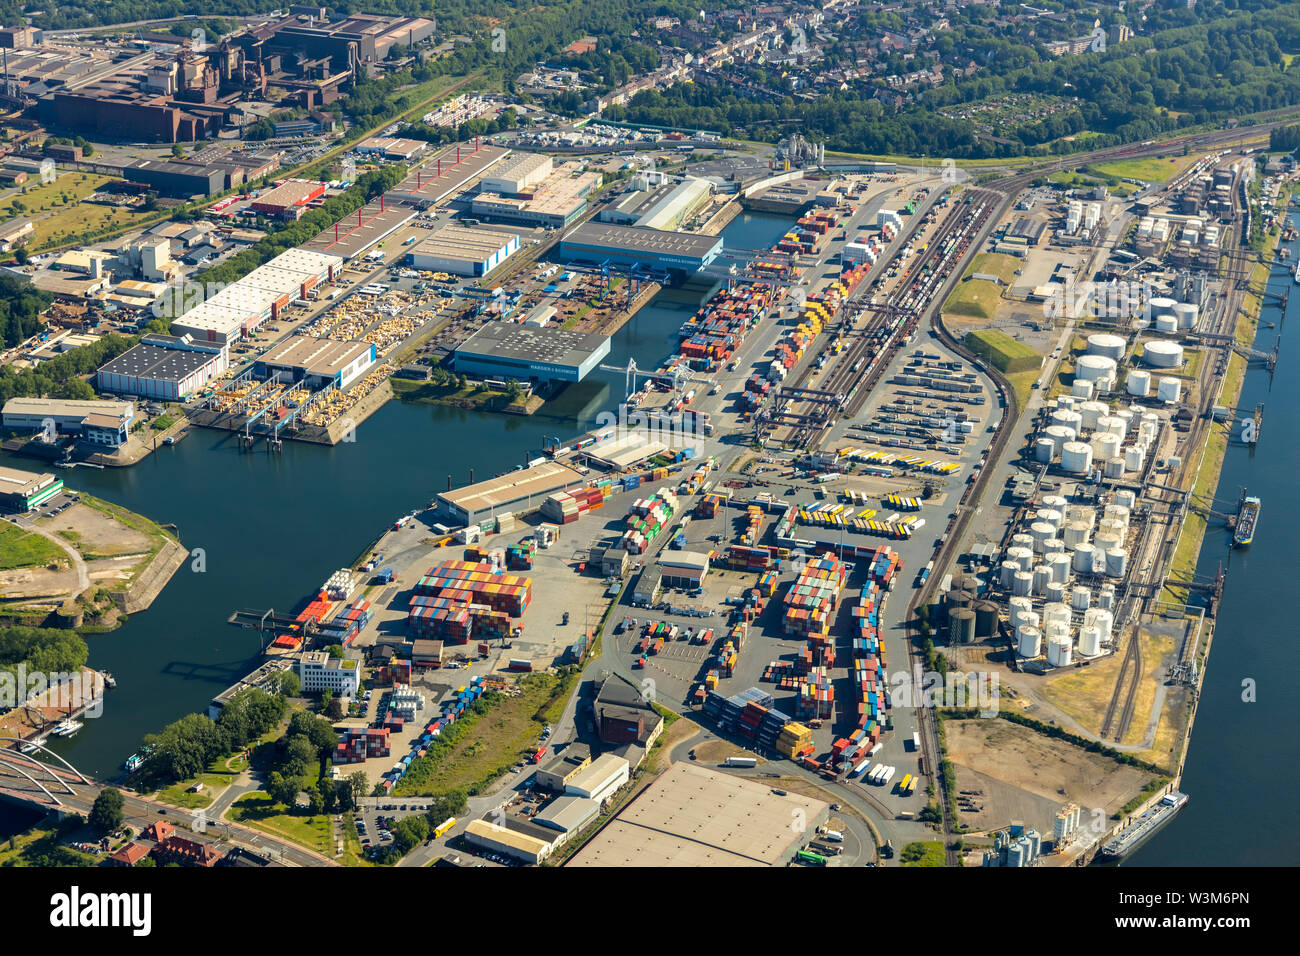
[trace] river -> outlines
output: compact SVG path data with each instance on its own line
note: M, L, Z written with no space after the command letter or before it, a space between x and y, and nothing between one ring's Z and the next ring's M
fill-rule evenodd
M1250 548L1230 551L1230 534L1223 526L1209 528L1199 560L1197 574L1211 577L1222 559L1229 572L1181 786L1190 801L1175 819L1136 851L1128 866L1292 866L1300 856L1300 833L1292 819L1291 784L1300 754L1300 743L1294 730L1300 703L1287 683L1300 667L1294 603L1295 542L1300 539L1300 510L1292 510L1300 466L1300 384L1283 339L1274 376L1261 366L1248 370L1238 405L1244 411L1264 402L1265 409L1259 444L1253 447L1235 443L1228 447L1216 496L1219 510L1233 510L1242 486L1261 499L1260 519ZM1254 348L1270 352L1289 323L1293 338L1300 315L1300 287L1277 266L1267 288L1274 293L1292 292L1284 323L1276 299L1265 302ZM1278 787L1264 784L1263 773L1278 771Z
M144 736L190 712L205 712L210 698L255 668L261 654L256 633L225 623L235 608L291 610L338 568L347 565L398 516L427 505L451 475L455 485L467 483L471 467L479 480L513 467L552 434L565 439L593 425L599 412L613 409L625 389L623 373L597 371L528 418L392 400L357 428L356 441L331 447L285 441L282 455L241 451L232 434L199 428L129 469L76 469L63 474L71 489L86 491L159 521L176 523L184 546L203 550L201 557L183 565L150 608L109 634L89 636L91 666L112 672L119 684L109 695L102 714L72 738L50 745L85 772L112 778ZM662 291L613 337L608 364L622 366L632 357L642 369L655 369L677 344L677 329L713 290L695 285ZM788 227L788 218L742 213L723 232L726 246L767 249ZM33 462L0 453L1 463L31 471Z

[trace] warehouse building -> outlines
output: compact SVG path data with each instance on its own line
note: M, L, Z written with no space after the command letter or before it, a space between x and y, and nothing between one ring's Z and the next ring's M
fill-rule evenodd
M310 202L323 197L326 183L308 180L289 179L259 196L248 205L251 211L264 213L283 219L298 219Z
M302 382L313 390L330 384L345 389L364 374L377 360L377 351L373 344L365 341L343 342L304 335L295 335L278 344L255 361L255 374L265 379L278 374L281 381Z
M140 160L124 167L122 176L128 181L146 185L163 196L185 198L196 195L207 197L215 195L225 189L226 171L214 165L187 163L164 160Z
M390 202L410 202L422 207L436 205L474 182L510 154L510 150L495 146L479 145L475 144L462 144L449 147L437 156L427 160L400 183L386 194Z
M554 168L552 157L540 154L520 152L512 155L495 166L490 173L483 176L480 182L481 192L498 193L512 195L530 194L534 192L533 187L539 185L552 175Z
M538 788L563 794L569 782L590 765L592 760L590 748L581 742L572 742L563 753L554 755L535 772L533 784Z
M536 188L534 192L513 196L490 191L482 192L471 201L471 210L475 216L536 227L562 228L573 223L587 208L587 197L598 184L602 176L601 172L583 172L580 163L566 163Z
M709 203L713 193L713 186L708 180L688 176L685 180L669 189L666 194L652 202L636 219L636 225L645 228L668 231L679 229Z
M0 466L0 508L8 512L23 513L27 512L53 497L63 490L63 481L52 474L37 474Z
M545 461L526 468L436 495L436 511L457 525L476 525L501 513L511 512L517 516L537 509L548 496L556 492L585 486L586 480L582 474L560 462Z
M448 272L464 276L486 276L520 248L520 235L453 225L446 225L410 250L406 257L407 264L415 269L439 272Z
M792 792L777 793L769 784L727 774L684 762L676 762L628 805L567 863L571 866L613 867L784 866L795 856L804 837L829 818L828 803ZM791 819L801 819L806 824L802 830L791 826Z
M545 833L545 838L520 831L511 826L502 826L487 820L479 819L470 822L464 832L468 843L535 865L543 861L551 852L560 834L553 830L535 827ZM505 817L508 824L518 823L513 818Z
M355 146L356 151L364 155L379 155L386 160L393 161L408 162L426 150L429 145L426 141L402 138L372 137Z
M316 285L333 279L345 261L339 256L301 248L288 250L186 312L173 322L171 331L178 336L189 335L194 341L227 345L253 332L265 322L273 319L295 299L305 298Z
M101 391L138 396L165 401L178 401L198 391L229 367L228 346L195 343L191 338L152 334L144 337L139 344L101 367L97 373L97 388Z
M47 422L52 422L57 433L79 435L96 443L116 447L125 442L135 414L135 406L132 402L104 400L72 400L25 398L13 398L6 402L0 415L6 429L35 432L44 430Z
M664 587L679 588L695 589L701 587L709 568L709 556L703 552L684 551L668 552L658 560L658 565L661 570Z
M567 261L582 260L600 263L606 260L626 266L639 264L644 267L682 272L695 272L712 263L723 249L722 237L663 231L603 223L587 222L570 230L561 240L559 253Z
M455 371L502 379L512 377L522 380L579 382L583 380L610 352L610 337L547 327L543 328L507 322L498 322L483 326L453 353Z
M404 205L393 205L386 202L384 195L380 195L376 200L319 233L309 241L301 245L300 249L331 254L349 261L379 242L414 218L419 213L413 207Z
M648 749L652 747L662 732L664 724L662 716L654 710L641 692L616 675L610 675L600 685L593 704L598 734L603 742L614 744L636 743Z
M567 781L564 794L590 799L600 804L630 780L630 769L627 761L612 754L603 754Z
M563 836L557 840L557 845L561 844L593 822L599 815L600 805L597 801L582 797L569 795L558 797L532 817L539 825L559 831Z

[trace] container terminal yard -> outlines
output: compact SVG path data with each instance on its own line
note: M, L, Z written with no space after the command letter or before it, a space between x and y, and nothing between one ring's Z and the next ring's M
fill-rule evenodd
M854 204L870 175L852 178L832 214L807 216L770 250L745 250L736 268L716 272L723 285L682 328L675 353L649 373L610 354L608 368L626 371L626 393L611 424L534 451L521 468L436 494L427 509L403 516L294 614L232 608L231 623L260 632L269 669L318 667L314 649L341 643L348 658L367 661L366 717L382 744L361 733L357 762L393 799L433 738L487 690L509 687L515 675L579 663L603 677L583 685L512 786L507 808L538 801L544 777L574 773L563 795L490 823L502 794L480 800L412 861L452 847L532 864L563 853L575 865L606 865L641 851L649 818L666 834L687 831L684 795L699 787L754 805L754 831L705 852L704 863L733 856L763 865L888 864L896 846L926 839L934 812L943 836L968 833L967 863L1065 865L1118 845L1126 820L1084 842L1076 819L1089 767L1073 757L1071 783L1054 802L970 765L975 720L950 716L944 752L932 709L903 678L926 662L918 627L969 680L970 706L989 702L1050 714L1052 675L1119 661L1097 729L1076 718L1070 726L1122 746L1139 712L1147 631L1175 644L1183 683L1193 694L1212 630L1213 602L1202 615L1169 598L1170 587L1220 594L1224 583L1172 578L1168 569L1189 508L1216 509L1188 495L1225 372L1242 289L1228 280L1193 332L1205 353L1173 389L1131 369L1116 404L1120 366L1163 362L1142 325L1101 336L1084 321L1063 321L1027 401L952 331L940 308L1029 181L1025 176L978 188L912 175ZM351 407L337 398L422 327L399 298L385 311L338 320L311 308L302 327L201 397L218 426L275 439L296 420L327 428ZM618 792L663 726L648 701L689 716L700 728L667 744L676 767L628 802L595 836L563 849L590 811ZM642 754L622 748L564 769L558 751L604 742L612 713L633 720ZM798 800L814 822L805 839L772 844L760 821L786 812L770 801ZM1108 768L1105 811L1117 813L1147 777ZM383 268L358 275L355 295L389 295L374 285ZM310 322L350 333L320 351ZM575 822L548 833L523 818L540 813ZM681 865L686 849L654 840L667 865ZM1067 394L1056 379L1065 355L1075 368ZM263 673L214 698L213 712ZM953 759L957 789L939 770Z

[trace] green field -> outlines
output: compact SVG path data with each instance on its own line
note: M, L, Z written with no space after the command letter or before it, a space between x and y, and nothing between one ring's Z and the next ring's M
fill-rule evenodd
M1090 170L1098 174L1112 176L1122 179L1137 179L1145 182L1162 183L1173 177L1194 163L1198 157L1190 154L1186 156L1146 158L1120 160L1089 166Z
M280 805L273 803L268 794L262 791L255 791L243 796L232 805L228 813L229 820L276 835L326 856L333 857L336 847L332 843L332 827L330 818L326 813L311 817L305 812L290 812Z
M9 570L19 568L45 566L54 563L67 564L68 557L65 551L38 534L26 531L6 521L0 523L0 570Z
M996 253L982 253L973 258L971 265L965 273L966 277L979 273L998 276L1004 284L1011 285L1014 281L1016 272L1022 260L1014 256Z
M957 285L944 304L942 312L980 319L992 319L1001 300L1001 288L989 281L977 279L967 279Z
M906 844L900 853L901 865L907 867L942 867L946 864L943 843L928 841L926 842L914 842Z
M964 340L966 347L987 360L1004 373L1035 372L1041 368L1042 356L1032 348L1002 332L997 330L986 329L974 331L967 334Z

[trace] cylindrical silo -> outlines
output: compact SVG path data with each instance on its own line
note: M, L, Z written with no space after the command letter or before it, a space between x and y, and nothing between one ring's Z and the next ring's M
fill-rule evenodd
M1098 608L1105 610L1112 610L1114 606L1115 596L1115 590L1113 585L1107 584L1101 588L1098 597Z
M1013 576L1012 585L1012 591L1014 596L1027 596L1031 595L1033 588L1034 575L1029 571L1019 571Z
M1155 319L1153 326L1158 333L1167 334L1175 334L1178 330L1178 319L1174 316L1160 316Z
M1150 387L1150 373L1141 369L1135 369L1129 372L1126 382L1126 392L1131 396L1144 398L1149 395Z
M1179 402L1181 393L1181 380L1169 377L1163 377L1159 379L1157 393L1157 400L1163 402Z
M1132 445L1124 447L1124 462L1126 471L1136 472L1142 469L1144 461L1144 452L1140 446Z
M1052 424L1073 429L1077 434L1082 426L1082 417L1079 412L1069 408L1064 409L1059 409L1052 414Z
M1091 442L1094 453L1094 460L1105 461L1118 455L1121 447L1121 440L1119 436L1110 432L1098 432Z
M1087 474L1091 469L1093 457L1091 445L1076 441L1066 443L1062 450L1062 469L1071 474Z
M1000 584L1005 588L1010 588L1014 574L1020 569L1019 564L1015 561L1009 559L1003 561L1000 566L999 577Z
M1032 613L1032 600L1028 597L1011 597L1008 602L1009 623L1013 629L1017 628L1023 623L1027 623L1024 616Z
M1088 430L1095 429L1100 418L1108 413L1108 407L1105 403L1098 401L1083 402L1079 407L1083 427Z
M1060 495L1054 494L1044 495L1041 500L1044 508L1052 509L1064 512L1068 505L1067 499Z
M950 624L949 635L950 643L957 644L968 644L973 642L975 637L976 612L970 608L963 607L953 611L950 615Z
M1093 382L1079 379L1073 382L1071 387L1072 391L1072 397L1078 398L1082 400L1090 400L1094 397L1095 390Z
M1039 596L1045 592L1046 585L1051 579L1051 575L1050 568L1044 564L1039 564L1034 567L1032 573L1032 593Z
M1064 543L1060 537L1055 537L1047 540L1044 544L1043 552L1045 557L1049 557L1053 554L1064 551L1065 547Z
M1078 649L1081 656L1090 658L1099 656L1101 652L1101 641L1100 630L1095 626L1086 625L1080 628L1079 635Z
M1098 437L1101 433L1109 433L1121 438L1125 435L1125 424L1123 420L1113 414L1100 417L1097 426Z
M1024 627L1018 632L1017 645L1018 656L1026 659L1041 656L1041 633L1037 627Z
M1075 440L1077 436L1077 429L1062 425L1050 425L1043 430L1043 437L1051 439L1054 449L1054 454L1059 456L1065 443Z
M1121 547L1109 549L1106 553L1106 575L1112 577L1123 577L1127 569L1128 554L1126 549Z
M1115 493L1115 504L1119 507L1125 508L1130 516L1135 503L1136 497L1135 493L1130 489L1121 489Z
M1049 437L1043 437L1036 440L1034 444L1034 457L1037 462L1046 464L1053 460L1055 453L1055 448L1053 440Z
M1123 539L1117 534L1111 531L1103 531L1099 530L1093 540L1098 561L1104 561L1104 553L1112 548L1123 546Z
M994 636L997 629L998 605L989 601L980 601L975 606L975 638L985 638Z
M1054 508L1044 507L1039 509L1036 516L1036 520L1040 522L1045 522L1051 525L1054 530L1061 528L1063 521L1063 516L1062 512Z
M1077 574L1091 574L1093 570L1096 549L1091 543L1081 543L1075 547L1072 563L1072 567Z
M1069 626L1071 619L1070 609L1063 603L1059 602L1044 604L1043 613L1044 626L1056 625Z
M1115 360L1108 357L1096 355L1083 355L1077 360L1075 374L1078 379L1095 382L1108 379L1113 381L1117 370L1117 364Z
M1105 478L1112 479L1118 479L1123 477L1124 467L1124 459L1121 457L1113 457L1106 460L1103 465L1103 472Z
M1081 611L1087 610L1090 606L1091 598L1090 590L1086 587L1082 586L1075 586L1071 593L1071 605L1074 610Z
M1046 600L1050 602L1058 602L1064 600L1065 594L1065 584L1054 580L1048 582L1045 591Z
M1063 638L1057 637L1049 641L1047 647L1048 664L1058 667L1068 667L1072 662L1072 644L1068 636Z
M1087 354L1103 356L1118 362L1123 356L1126 350L1126 341L1119 336L1109 333L1095 333L1087 337Z
M1067 523L1063 531L1063 543L1066 548L1072 551L1080 544L1088 541L1090 534L1090 529L1087 522L1082 520L1074 520Z
M1051 580L1063 585L1068 579L1073 559L1073 555L1059 552L1049 556L1046 561L1051 573Z
M1174 316L1174 309L1177 304L1176 300L1168 297L1160 296L1152 297L1149 302L1150 314L1153 319L1163 316Z
M1183 364L1184 358L1182 344L1166 340L1154 340L1146 342L1143 352L1143 360L1147 365L1158 368L1176 368Z
M1043 549L1043 543L1047 540L1055 536L1055 528L1049 523L1045 521L1036 521L1030 526L1030 531L1033 536L1033 544L1035 552L1041 553Z
M1020 546L1014 546L1007 549L1006 555L1008 560L1015 561L1019 566L1021 571L1028 571L1032 566L1034 554L1032 548L1028 548Z
M1198 319L1199 307L1193 303L1176 303L1173 310L1178 322L1178 328L1181 330L1191 330L1195 328Z
M1032 548L1034 543L1034 539L1033 535L1027 532L1017 532L1011 536L1011 547L1020 548Z

